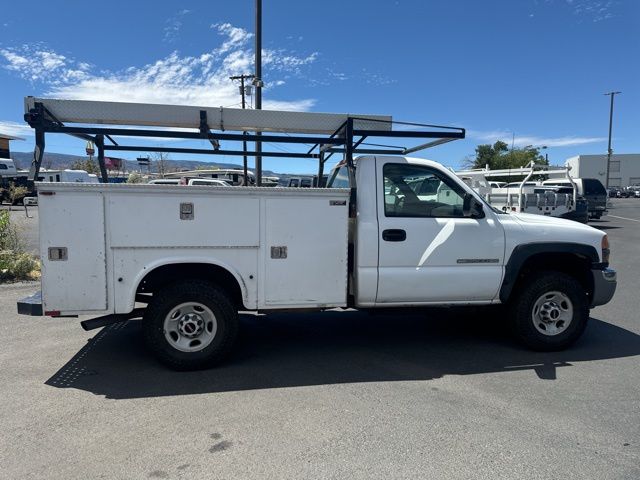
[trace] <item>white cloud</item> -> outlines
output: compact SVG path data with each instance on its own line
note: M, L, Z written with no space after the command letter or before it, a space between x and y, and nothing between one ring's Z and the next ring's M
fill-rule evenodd
M573 13L578 16L583 16L591 19L594 23L609 19L614 17L613 9L614 7L614 1L610 0L565 0L568 5L573 9Z
M177 50L164 58L141 67L133 66L120 71L92 73L95 66L68 58L40 45L0 49L0 60L4 57L3 67L33 82L42 82L46 87L45 95L57 98L110 101L217 106L235 106L240 102L237 85L229 80L229 76L251 72L253 68L253 53L248 44L253 35L245 30L227 23L211 25L224 39L219 47L196 56L181 55ZM311 64L317 59L317 52L301 56L286 50L264 49L263 54L263 64L267 91L270 85L276 86L290 75L301 75L302 69ZM297 110L308 110L315 104L314 99L278 100L266 98L263 103L264 109Z
M176 15L166 20L166 25L164 29L164 34L163 41L167 43L171 43L178 40L183 24L182 18L187 14L191 13L192 10L184 9L179 11Z
M0 134L4 134L12 136L24 137L27 135L31 135L31 128L26 124L10 121L0 120Z
M601 142L607 140L603 137L564 136L562 137L544 137L528 135L521 136L516 134L514 139L513 133L508 131L493 131L485 132L481 131L467 130L467 135L472 138L487 142L493 143L499 140L511 145L512 141L515 147L521 147L529 146L538 147L544 146L551 147L566 147L582 145Z
M565 6L579 21L587 20L596 23L610 19L618 15L617 8L620 3L618 0L545 0L546 4ZM538 6L538 1L533 4Z
M255 35L239 27L235 27L229 23L224 23L220 24L218 23L211 25L211 28L216 29L219 34L227 36L227 39L218 50L221 53L243 46Z
M87 70L90 64L78 63L39 44L16 47L0 49L0 58L4 58L5 62L3 66L7 70L15 72L23 78L32 82L46 81L52 84L66 83L72 81L77 81L87 77Z

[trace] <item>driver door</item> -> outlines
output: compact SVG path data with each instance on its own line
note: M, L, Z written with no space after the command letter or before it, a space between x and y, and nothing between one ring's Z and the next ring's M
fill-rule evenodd
M485 217L478 219L464 217L462 208L465 189L442 170L421 164L399 159L387 160L379 157L376 161L378 198L379 256L377 304L413 304L490 301L496 296L502 279L505 241L503 227L485 207Z

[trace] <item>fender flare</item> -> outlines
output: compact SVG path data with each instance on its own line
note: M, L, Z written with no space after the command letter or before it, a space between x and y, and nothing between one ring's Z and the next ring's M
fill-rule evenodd
M174 257L170 258L159 259L148 264L143 267L136 276L133 282L135 286L129 298L129 304L132 310L135 304L135 295L143 279L149 274L158 268L168 265L176 265L188 263L205 264L222 268L230 273L236 280L239 285L244 305L249 305L248 290L245 282L241 275L230 265L223 262L213 260L209 257Z
M509 299L517 279L523 266L528 259L535 255L547 253L552 254L563 253L579 255L587 259L593 264L599 263L599 255L596 249L590 245L567 242L540 242L517 245L514 249L506 265L503 279L499 294L500 301L505 304Z

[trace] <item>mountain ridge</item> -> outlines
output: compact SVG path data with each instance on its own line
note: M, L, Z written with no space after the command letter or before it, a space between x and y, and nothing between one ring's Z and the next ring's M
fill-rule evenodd
M193 170L204 167L213 168L227 168L242 169L242 164L215 162L208 162L193 160L177 160L169 159L165 161L165 167L168 171ZM66 169L70 168L72 164L78 161L87 161L87 156L74 155L51 152L45 152L42 164L42 168L53 169ZM33 152L26 152L12 151L11 156L18 169L28 169L32 160ZM125 164L125 171L137 171L141 169L135 161L123 159ZM269 170L263 170L263 175L268 176L291 177L296 174L279 173ZM151 171L158 170L153 168L153 159ZM305 176L303 173L296 176ZM250 166L248 170L253 170ZM143 166L142 171L146 170Z

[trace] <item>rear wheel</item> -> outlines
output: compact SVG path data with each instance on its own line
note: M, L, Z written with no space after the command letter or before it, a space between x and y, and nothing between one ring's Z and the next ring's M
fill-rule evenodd
M237 334L238 326L238 316L237 311L226 292L215 285L204 281L188 280L170 285L153 294L153 298L146 310L143 321L144 334L147 345L161 362L176 370L193 370L211 367L223 360L231 351Z
M586 327L589 316L589 312L586 293L579 281L569 275L559 272L540 272L522 280L519 291L512 300L510 306L511 320L514 333L517 338L528 347L537 350L550 351L563 349L569 346L579 338Z

